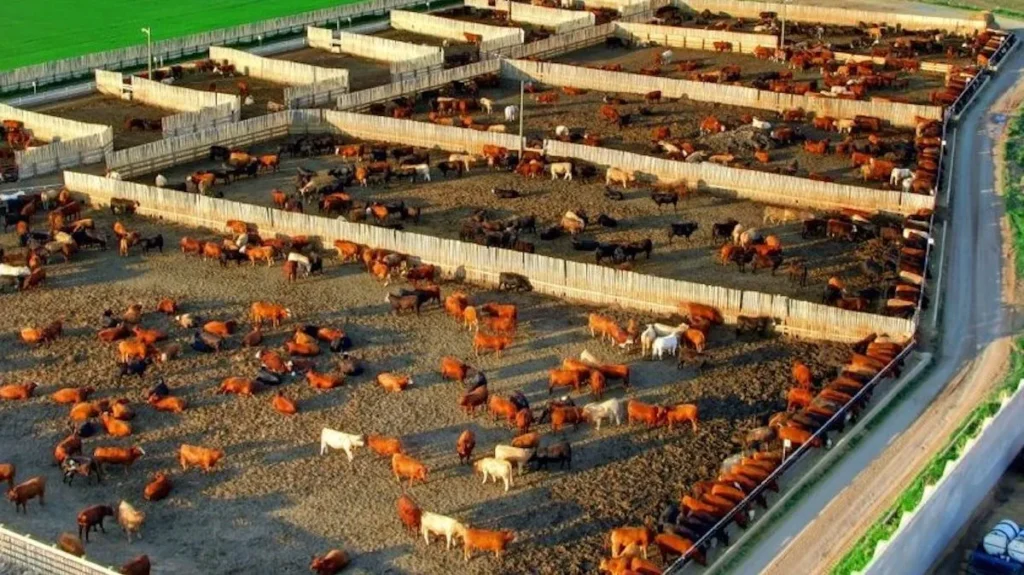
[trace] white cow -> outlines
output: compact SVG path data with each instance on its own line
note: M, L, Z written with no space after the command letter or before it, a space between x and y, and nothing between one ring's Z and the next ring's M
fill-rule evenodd
M550 164L550 171L552 176L552 180L556 180L560 177L565 180L573 180L573 167L571 163L567 162L558 162Z
M31 273L31 269L24 266L13 266L6 264L0 263L0 277L15 278L20 278L29 276Z
M555 135L560 138L569 136L569 128L563 125L558 125L555 129Z
M766 131L770 131L772 128L772 124L768 122L760 120L759 118L754 117L752 120L752 126L756 129Z
M738 244L744 247L747 247L764 239L763 234L759 229L751 228L740 233Z
M651 355L653 359L662 359L664 354L668 353L669 357L675 356L678 350L679 340L679 336L674 334L672 335L656 338L651 349Z
M167 178L161 174L158 174L155 179L155 183L156 187L161 188L166 187L168 183Z
M110 179L117 180L122 180L122 177L120 173L114 170L108 170L106 174L106 177Z
M902 185L902 190L905 194L911 192L914 180L915 178L911 177L903 180Z
M599 430L603 419L614 419L616 425L621 425L625 412L625 399L611 399L601 402L589 403L583 407L583 412L586 418L595 424L597 429Z
M327 428L323 428L321 435L320 455L326 454L328 447L345 451L350 462L353 460L352 450L357 447L363 447L365 444L364 436L345 433Z
M485 110L488 115L492 113L494 103L491 99L487 98L480 98L479 103L480 107Z
M509 461L496 459L491 457L486 457L474 462L474 470L483 474L483 483L486 484L489 478L493 478L496 484L500 477L504 481L505 492L508 492L509 487L513 485L512 478L512 465Z
M421 518L421 533L429 546L430 542L430 535L435 534L440 535L444 535L446 539L446 550L450 550L452 546L452 538L456 535L465 539L466 527L456 520L452 518L430 512L423 512Z
M660 54L661 60L664 66L672 63L673 57L673 52L670 50L666 50Z
M496 133L507 133L507 127L503 124L494 124L487 127L487 132Z
M509 105L505 107L504 112L505 122L511 122L516 120L518 116L519 111L517 106L513 105Z
M532 457L534 450L514 447L500 444L495 446L495 458L517 464L518 473L522 474L525 463Z
M424 181L431 181L430 170L430 166L427 164L417 164L412 167L415 173L415 177L420 179Z
M663 140L656 143L662 150L664 152L668 154L677 154L681 152L681 150L679 147L672 143Z
M913 174L911 170L906 168L895 168L891 171L890 180L890 186L897 186L901 184L905 179L911 178Z
M671 326L664 324L656 323L647 325L645 330L641 333L642 355L645 358L651 350L656 339L672 335L677 335L685 331L690 327L683 321L677 326Z
M247 95L244 100L243 103L244 106L251 106L255 104L255 100L251 95Z
M311 269L311 264L309 258L303 254L292 250L288 255L287 261L298 263L299 270L304 277L308 276Z

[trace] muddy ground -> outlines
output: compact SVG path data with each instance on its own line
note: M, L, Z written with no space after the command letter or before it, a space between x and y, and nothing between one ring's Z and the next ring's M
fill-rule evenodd
M479 46L472 44L448 39L441 37L421 34L404 30L389 29L371 34L374 36L397 41L435 47L444 47L446 67L454 67L464 65L479 59Z
M662 76L676 79L691 80L693 74L714 72L725 66L739 66L741 70L740 85L752 87L752 82L761 74L788 70L788 65L767 60L760 60L752 56L736 52L713 52L709 42L707 50L657 47L633 49L609 48L599 45L558 56L552 61L576 65L591 65L620 64L626 72L640 73L641 68L653 67L655 56L669 49L672 53L672 64L661 65ZM906 78L909 83L907 88L878 88L870 90L869 96L897 97L916 104L928 104L930 92L944 87L944 75L917 71L916 73L900 73L900 78ZM821 91L825 89L820 68L811 68L806 70L793 70L794 81L818 80ZM691 61L700 64L693 72L678 72L678 64L684 61Z
M395 180L383 187L350 187L345 190L359 201L402 202L424 208L420 224L406 222L407 230L457 240L462 223L477 209L487 209L490 218L505 218L516 215L537 215L539 230L548 225L556 225L566 211L582 208L594 219L601 212L619 220L616 229L593 225L581 236L605 242L626 242L652 238L655 250L649 262L641 256L631 267L641 273L727 287L774 293L818 302L825 284L832 275L842 276L852 290L871 285L860 269L860 261L878 248L875 242L855 244L800 237L800 222L768 227L763 225L764 205L749 201L695 194L682 201L676 213L668 205L659 211L650 198L650 188L636 187L627 190L624 202L605 198L603 174L592 182L551 180L549 175L532 181L514 174L478 167L460 179L444 179L438 170L432 169L432 181L410 184L407 179ZM754 274L718 264L718 244L710 238L712 224L732 217L747 227L756 227L781 237L786 259L802 258L809 266L809 285L803 288L789 281L782 269L774 276L764 270ZM339 166L343 159L333 156L305 159L284 158L280 172L252 180L242 179L228 186L218 185L228 199L270 206L273 188L294 192L295 168L321 169ZM573 251L569 236L546 242L529 233L520 238L535 245L537 253L589 263L595 262L593 252ZM671 222L696 221L701 228L689 241L678 237L669 245L666 230ZM219 164L205 160L180 166L161 172L172 182L178 182L197 169L216 169ZM523 193L521 198L505 200L494 197L491 188L513 188ZM252 152L275 151L280 140L254 146ZM432 164L449 156L437 151L432 156ZM154 174L137 179L152 186ZM316 213L316 205L307 205L307 212Z
M527 137L533 139L554 138L557 125L563 125L577 134L589 133L600 136L600 146L641 154L663 156L660 150L653 148L652 139L655 128L666 125L670 128L672 141L682 140L692 143L697 150L706 150L712 154L730 153L736 156L732 166L778 173L791 167L796 160L796 176L807 177L813 173L831 178L838 183L881 189L889 182L864 181L859 169L854 168L848 156L811 154L804 151L802 142L781 146L762 134L751 140L749 124L744 128L747 132L741 135L735 133L735 128L744 126L741 117L745 114L768 121L774 127L788 125L808 139L817 141L829 139L832 151L842 138L839 134L814 129L810 122L782 122L780 115L763 110L687 100L664 100L657 104L647 104L640 95L630 94L619 95L627 104L618 106L620 114L631 114L630 124L620 129L599 116L604 92L591 91L582 95L568 96L558 88L539 88L559 91L558 101L552 104L539 104L535 95L526 96L524 130ZM505 106L520 103L519 86L504 81L500 88L480 89L480 96L490 98L495 102L493 114L477 113L473 117L477 123L486 124L504 123L509 134L518 131L518 122L505 123L502 112ZM701 136L699 130L701 120L713 115L726 126L728 132ZM914 131L888 126L879 133L883 137L912 141ZM760 164L753 157L755 140L769 152L769 164ZM428 121L429 110L426 102L419 102L414 119ZM642 115L639 108L647 108L651 115ZM905 167L913 167L913 161L909 161Z
M245 82L254 101L252 105L242 106L241 118L246 119L268 114L267 103L271 101L279 104L283 104L285 85L276 83L261 79L242 75L243 70L239 70L236 76L225 77L212 72L199 72L187 74L175 82L175 85L203 91L215 91L222 93L239 95L239 82Z
M349 77L350 91L358 91L390 83L390 69L388 63L359 57L344 53L336 54L329 51L307 47L302 49L273 55L274 59L284 60L302 63L325 68L340 68L349 70Z
M152 558L157 572L289 573L306 571L310 555L338 546L352 554L356 573L595 573L609 528L639 522L696 480L705 479L734 448L729 438L782 407L793 358L799 358L823 375L847 357L846 347L784 340L736 341L730 329L716 328L710 337L708 371L677 370L673 363L643 361L592 340L583 328L588 309L534 296L500 294L460 285L476 303L491 300L518 304L522 323L514 345L501 357L472 358L469 335L435 307L416 315L391 316L382 302L386 290L357 267L327 260L325 274L287 285L279 266L228 267L184 256L174 248L182 234L215 240L215 232L181 228L133 216L123 223L147 236L162 232L169 248L162 254L117 256L114 251L83 251L71 263L50 265L47 285L33 292L0 294L0 349L4 382L38 381L35 399L0 403L2 460L17 464L20 479L42 474L49 482L45 508L32 501L25 516L3 505L0 522L47 542L75 527L75 513L89 505L129 499L148 515L143 539L129 546L112 522L86 546L89 559L116 566L143 552ZM634 390L611 389L609 394L663 403L697 402L702 420L698 432L610 425L599 432L588 426L559 434L574 445L572 471L528 471L507 495L493 484L484 485L457 461L453 444L464 428L476 431L478 457L512 438L511 430L484 417L470 418L455 407L461 386L440 380L436 369L441 355L463 356L488 373L492 394L524 390L536 409L546 400L545 370L586 348L609 361L632 361ZM114 346L100 343L94 334L105 306L121 313L131 302L145 304L144 326L168 331L172 340L183 344L189 334L152 310L160 297L174 297L185 311L210 319L237 319L248 332L246 313L252 300L269 300L289 306L297 318L266 332L265 347L278 348L296 322L344 327L369 369L339 389L318 394L303 382L290 380L279 389L299 403L300 414L288 419L270 409L271 389L249 398L215 395L216 385L227 376L253 376L257 368L252 349L240 349L237 334L226 351L205 356L187 349L178 360L153 366L143 379L114 379ZM393 507L401 491L386 461L361 448L351 464L341 452L318 456L321 428L399 436L408 452L431 468L427 482L408 491L425 509L453 516L474 527L514 529L519 537L503 560L479 555L466 565L460 555L404 533ZM96 398L128 397L137 411L132 438L117 440L102 435L84 440L87 454L98 444L139 445L148 453L127 473L111 469L102 485L62 485L51 461L51 448L64 435L67 410L46 396L67 385L96 385ZM226 449L226 458L213 473L180 472L174 451L184 442ZM140 395L160 376L190 405L183 414L157 413L139 402ZM19 328L62 318L66 336L53 344L31 349L17 339ZM151 504L140 497L146 480L158 470L170 471L175 486L168 500ZM416 385L401 394L385 394L372 380L382 370L414 374ZM337 358L327 355L316 358L320 370L331 370ZM86 213L108 230L112 220L105 213ZM548 443L556 440L545 424L539 428ZM2 243L10 249L15 239L8 233Z
M58 102L58 103L33 109L33 111L57 117L94 124L111 125L114 133L114 150L132 147L162 139L162 130L126 130L125 120L129 118L139 118L149 120L158 120L166 116L175 115L175 111L96 93L87 96Z

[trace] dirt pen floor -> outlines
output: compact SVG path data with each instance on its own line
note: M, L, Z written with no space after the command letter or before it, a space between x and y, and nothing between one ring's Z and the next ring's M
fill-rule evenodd
M799 222L778 226L762 226L764 206L755 202L696 194L681 202L678 213L668 206L658 210L650 197L650 188L636 187L626 191L625 201L611 201L604 196L604 179L586 184L579 181L551 181L549 176L530 181L511 173L479 167L460 179L446 179L434 168L431 181L411 184L406 179L394 180L385 187L350 187L345 189L358 201L404 202L423 208L421 224L405 222L408 231L457 240L463 223L478 209L486 209L489 218L505 218L518 215L537 215L539 230L558 223L565 211L583 208L594 221L601 212L619 221L616 229L590 225L582 237L607 242L627 242L651 238L655 249L649 262L641 255L632 266L641 273L733 288L780 294L805 300L819 301L829 276L841 276L852 291L873 285L860 269L862 260L882 250L877 241L854 244L817 239L801 239ZM786 258L800 258L806 261L810 272L807 288L790 282L782 268L773 277L768 270L741 273L735 266L720 266L718 256L719 244L711 239L712 224L732 217L747 227L756 227L781 238ZM295 168L322 169L338 166L343 160L333 156L308 159L284 158L280 173L218 186L227 199L271 207L271 190L278 188L293 193ZM527 232L520 239L535 244L537 253L589 263L595 262L593 251L574 251L568 235L549 242ZM671 222L696 221L701 228L689 241L678 237L669 245L666 232ZM218 164L207 161L180 166L162 172L169 181L176 182L198 169L216 169ZM490 191L495 187L517 189L523 196L516 199L497 199ZM272 152L280 142L271 142L253 147L252 153ZM432 164L449 156L436 152L432 156ZM155 174L137 179L152 186ZM306 212L316 213L316 205L307 205Z
M777 339L737 341L729 328L715 328L709 339L707 371L677 370L674 361L649 362L592 340L584 328L589 309L530 295L510 295L443 283L444 294L464 288L475 302L510 302L519 305L521 325L514 345L501 356L472 357L469 334L434 305L421 315L389 316L382 286L356 265L325 261L325 274L287 284L279 266L228 267L182 255L175 247L182 235L216 240L213 232L175 227L134 216L123 223L147 236L162 232L168 247L163 254L117 256L115 251L81 251L71 263L49 266L46 286L32 292L0 294L0 340L4 382L38 381L35 399L0 403L2 461L16 463L19 480L42 474L48 481L45 507L30 501L27 516L4 505L0 518L8 527L48 542L75 527L75 515L88 505L128 500L147 514L143 538L129 545L113 520L87 544L88 558L104 565L117 565L146 552L160 573L297 573L307 570L310 556L338 546L352 555L356 573L595 573L610 528L639 523L694 482L711 477L724 458L738 449L730 438L783 408L793 360L799 358L823 376L848 358L848 347ZM457 408L461 385L439 380L438 363L443 354L464 357L487 373L491 392L503 396L522 389L536 411L547 401L546 370L586 349L608 361L631 361L633 390L610 387L609 394L665 404L694 401L700 408L700 430L607 426L600 432L587 425L555 434L541 424L542 444L564 439L573 444L572 470L529 470L507 494L493 483L484 485L455 456L456 437L465 429L475 430L479 458L513 437L510 429L486 416L469 417ZM247 398L214 394L219 382L230 376L255 376L254 350L241 348L238 334L220 354L198 354L186 346L190 334L153 310L160 297L174 297L185 311L210 319L239 319L241 333L248 332L247 310L254 299L289 305L296 318L266 332L265 347L279 348L297 322L344 327L368 370L338 389L320 393L291 377L279 389L298 402L300 413L290 419L271 410L272 388ZM428 481L407 491L424 509L452 516L476 528L513 529L518 537L501 560L479 553L466 565L460 551L447 552L405 532L393 509L402 492L386 460L361 447L350 464L342 451L319 456L319 434L324 426L353 433L380 433L400 437L407 452L429 466ZM63 486L51 459L52 448L66 433L67 409L47 397L58 387L91 384L99 389L92 399L128 397L137 413L130 439L115 440L103 435L83 440L87 455L98 445L140 445L147 453L129 472L109 470L103 484ZM96 340L97 325L104 307L119 313L138 301L146 307L142 325L166 331L185 350L179 359L153 366L143 379L114 379L114 346ZM225 449L226 457L212 473L179 470L175 452L182 442ZM159 376L190 405L183 414L158 413L139 400ZM64 338L33 349L17 340L20 328L63 319ZM142 500L143 486L156 471L169 471L174 485L169 499L152 503ZM382 370L413 374L416 384L401 394L384 393L373 381ZM320 371L334 370L335 356L316 357ZM84 213L109 230L108 213ZM588 393L576 395L577 405L591 401ZM4 235L4 248L14 246L13 234Z
M786 46L804 49L824 45L833 51L863 55L872 55L872 49L887 50L901 42L934 38L935 31L897 31L891 28L886 30L878 45L872 45L873 41L867 34L867 28L808 22L795 22L791 20L786 22ZM683 14L684 21L677 26L702 30L710 29L726 29L736 32L778 35L781 29L776 19L774 26L759 29L760 21L752 18L733 18L725 12L714 14L708 12L695 19ZM946 56L945 49L952 45L955 51L970 36L943 35L941 45L936 44L926 49L920 47L914 51L914 57L924 61L940 62L960 66L974 65L974 59L967 54L954 53L952 59Z
M344 53L336 54L329 51L311 48L302 49L273 55L273 59L278 59L307 64L324 68L334 68L347 69L349 74L350 92L358 91L390 83L391 79L390 70L388 63L359 57Z
M529 43L547 38L555 33L555 28L526 23L517 21L509 24L507 20L507 13L491 10L476 9L464 6L457 8L453 8L443 12L434 13L433 15L455 20L480 24L497 27L506 27L523 29L525 33L525 43Z
M240 75L225 77L212 72L195 72L185 75L180 79L175 81L174 85L204 91L210 91L214 87L218 93L239 95L239 82L244 82L248 85L250 94L254 100L254 104L242 107L241 118L245 119L269 114L267 103L271 101L281 105L284 101L284 85L249 76Z
M479 47L474 44L447 39L440 37L421 34L404 30L389 29L371 34L373 36L403 42L434 47L444 47L445 65L450 68L467 64L479 60Z
M786 64L760 59L746 54L729 52L723 53L709 50L657 47L635 49L607 48L603 44L555 57L552 61L568 64L589 66L611 64L620 64L625 72L640 73L640 69L654 66L655 56L667 50L672 51L672 63L660 67L663 76L674 79L691 80L693 74L708 73L720 70L725 66L739 66L741 70L739 85L750 87L759 75L790 70ZM900 72L900 77L908 80L907 88L876 88L869 91L870 96L899 98L913 104L928 104L930 92L944 88L944 75L924 72L908 73ZM818 80L820 90L825 90L820 68L810 68L806 70L793 70L794 82ZM700 65L693 72L679 72L678 64L685 61L695 62Z
M157 120L178 112L106 95L95 93L88 96L63 101L31 110L52 116L94 124L100 124L112 126L114 134L114 150L132 147L159 140L163 137L162 130L127 130L125 119L138 118L149 120Z
M781 146L764 133L741 123L741 116L746 114L771 122L774 128L786 124L794 128L797 133L811 140L830 140L832 152L843 137L836 133L814 129L810 122L781 122L781 115L762 110L686 100L664 100L658 104L645 104L642 95L630 94L619 95L627 104L618 107L620 114L631 114L630 124L620 129L599 116L604 92L590 91L582 95L570 96L553 87L543 89L558 90L559 98L555 104L539 104L533 96L527 96L524 125L525 135L530 139L553 138L556 126L563 125L578 134L588 133L600 135L602 147L655 156L664 156L659 150L653 148L652 137L655 127L669 126L672 141L682 140L691 142L697 150L704 150L711 154L732 154L736 156L734 166L777 173L797 163L796 176L805 178L814 173L829 177L838 183L880 189L889 182L865 182L858 168L853 167L849 157L834 154L816 155L805 152L802 142ZM474 115L475 122L485 124L504 123L503 110L507 105L519 105L519 86L505 81L501 88L481 89L480 96L490 98L495 102L493 114L478 113ZM884 138L896 138L906 143L912 155L913 130L887 126L879 134ZM729 129L723 133L701 136L699 132L700 121L709 116L715 116ZM426 102L418 102L414 119L427 122L429 110ZM766 165L756 162L753 155L758 146L768 150L770 162ZM518 132L518 122L506 123L507 133ZM641 115L640 108L649 108L650 115ZM866 136L855 136L855 140L867 141ZM901 167L914 167L912 160Z

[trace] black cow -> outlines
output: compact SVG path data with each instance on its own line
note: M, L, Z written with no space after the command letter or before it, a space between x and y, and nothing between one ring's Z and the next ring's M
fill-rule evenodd
M712 235L713 239L723 239L727 241L731 238L733 232L739 222L731 218L723 222L714 223L712 227Z
M685 237L688 241L694 232L695 233L699 228L699 224L693 220L688 222L678 222L670 223L667 234L669 243L671 244L675 236Z
M231 153L229 148L215 145L210 147L209 154L209 159L212 161L225 161L229 159Z
M141 241L143 254L155 249L162 253L164 245L164 240L162 234L158 234L151 238L142 238Z
M522 195L516 190L512 189L492 188L491 193L496 197L500 199L511 199L518 198Z
M593 251L599 248L600 244L597 240L575 237L571 239L572 248L576 251Z
M118 378L131 375L137 376L141 378L145 373L148 367L152 362L152 358L146 358L125 363L118 363Z
M393 312L396 316L402 311L414 311L418 316L420 313L420 309L422 302L417 294L407 295L396 295L390 293L386 295L385 302L390 304Z
M645 259L650 259L651 252L653 251L653 244L652 240L648 238L641 241L628 243L623 247L626 257L631 260L635 260L636 256L644 252L646 255Z
M538 468L546 468L548 464L558 464L560 469L571 468L572 452L571 445L564 441L548 447L539 449L532 455L529 461L536 463Z
M603 213L598 215L596 220L598 224L604 227L612 228L617 227L619 221Z
M677 194L671 192L653 191L651 193L651 198L660 211L662 205L673 204L673 210L677 212L677 206L679 198Z

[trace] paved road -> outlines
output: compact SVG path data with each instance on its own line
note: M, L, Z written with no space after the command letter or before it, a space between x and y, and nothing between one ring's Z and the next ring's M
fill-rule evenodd
M998 372L1006 363L1009 343L1003 336L1009 329L1002 303L1001 199L994 192L994 169L992 158L994 126L989 123L992 103L1021 79L1024 51L1014 51L968 113L962 116L955 133L954 180L949 194L952 220L947 223L946 267L942 275L941 339L932 370L908 398L842 460L730 571L737 573L766 573L777 575L799 573L824 573L851 546L860 532L884 511L903 487L997 379ZM708 572L725 571L712 565Z

